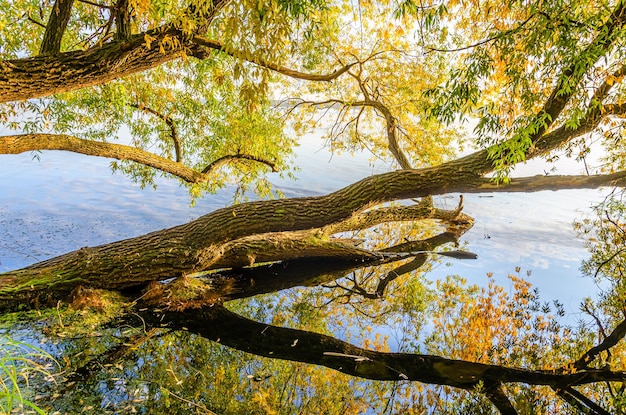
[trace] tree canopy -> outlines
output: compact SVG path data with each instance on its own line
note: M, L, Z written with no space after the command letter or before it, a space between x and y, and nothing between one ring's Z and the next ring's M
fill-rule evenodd
M430 197L453 192L516 192L623 185L624 52L626 5L620 0L568 4L558 1L437 1L430 3L407 1L326 2L322 0L214 1L92 1L57 0L51 3L20 0L0 3L0 118L6 135L0 136L0 155L30 152L45 158L45 150L60 150L113 159L111 166L143 185L153 185L157 174L178 178L194 199L231 183L237 184L236 198L245 199L251 186L261 198L275 196L266 174L291 174L290 160L298 135L319 130L334 151L365 150L401 169L374 175L325 196L266 200L237 204L209 213L189 223L134 238L83 249L0 274L0 309L5 312L70 304L77 308L109 308L116 326L144 326L144 333L124 335L131 345L168 337L149 353L171 355L171 335L210 339L257 355L316 364L364 378L391 381L419 381L474 392L487 400L473 403L505 413L532 413L535 404L557 412L562 402L578 410L600 414L621 407L624 369L617 344L624 334L623 311L610 310L599 337L585 333L572 334L538 312L538 302L524 280L512 275L513 290L507 293L492 283L482 291L451 278L430 293L413 292L412 297L431 298L427 316L436 327L424 353L387 353L381 341L359 347L323 333L263 324L228 310L223 304L278 289L272 284L303 285L332 284L330 277L355 269L354 260L370 265L404 261L385 277L353 279L351 286L335 283L341 298L383 298L391 278L424 266L424 252L454 241L474 222L459 209L436 209ZM593 143L600 139L606 147L606 164L585 175L512 178L511 170L531 158L546 158L546 171L557 157L570 156L583 161ZM365 247L344 233L391 222L431 223L434 219L447 229L440 236L420 234ZM61 388L71 388L74 380L92 376L98 365L146 359L129 355L133 346L103 342L103 357L76 363ZM262 283L266 263L312 261L320 268L319 259L339 261L341 271L313 272L305 284L270 271L266 287ZM619 274L621 250L602 256L607 246L590 241L595 250L587 267L612 276ZM537 401L534 386L550 388L553 401ZM608 215L610 225L602 235L620 235L621 224ZM430 408L407 388L404 403ZM260 407L272 408L268 391L255 395ZM545 356L532 355L531 348L551 344ZM470 406L470 398L449 404L456 409ZM458 153L464 144L474 151L460 158ZM424 312L424 306L413 302L410 312ZM387 204L418 197L414 204ZM233 277L222 270L255 277ZM597 318L593 304L585 310ZM358 412L358 402L345 403ZM435 291L447 300L435 301Z

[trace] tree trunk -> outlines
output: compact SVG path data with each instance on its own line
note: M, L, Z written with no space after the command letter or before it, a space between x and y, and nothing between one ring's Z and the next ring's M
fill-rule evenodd
M63 36L68 23L70 19L74 0L56 0L52 8L40 50L40 55L53 55L59 53Z
M345 230L342 224L353 222L348 228L358 229L377 220L388 221L390 215L362 212L379 204L396 200L455 192L511 191L536 191L554 188L555 183L572 187L596 187L601 184L619 184L626 175L626 171L612 175L587 176L574 180L570 177L543 177L514 180L507 186L496 187L488 180L469 170L459 171L443 165L438 167L419 170L403 170L372 176L325 196L251 202L220 209L186 224L128 239L90 248L86 247L21 269L0 274L0 302L10 303L21 302L28 303L54 291L67 292L79 285L111 289L121 289L136 286L155 280L164 280L202 271L230 267L240 267L261 262L313 257L358 257L374 260L378 254L329 238L330 234ZM424 208L410 210L400 219L412 220L425 218Z

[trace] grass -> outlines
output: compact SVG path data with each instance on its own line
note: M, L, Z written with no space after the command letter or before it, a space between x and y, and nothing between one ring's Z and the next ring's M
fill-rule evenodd
M0 413L4 414L17 413L29 413L45 414L46 412L28 399L22 389L28 387L33 376L40 375L50 378L51 374L46 367L46 363L55 362L53 358L43 350L29 344L17 341L5 335L0 334Z

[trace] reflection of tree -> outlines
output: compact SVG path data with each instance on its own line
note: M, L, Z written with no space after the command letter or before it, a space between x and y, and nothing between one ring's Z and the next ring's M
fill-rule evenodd
M357 396L377 393L394 396L410 390L413 381L449 387L486 397L502 413L526 413L525 408L562 409L557 398L582 412L598 414L608 413L600 405L613 408L602 396L595 384L622 382L626 376L618 367L604 367L597 362L605 360L602 356L614 349L625 333L626 323L622 323L595 347L576 337L533 315L541 305L537 298L519 278L512 279L516 287L515 295L508 297L492 284L487 291L477 291L451 279L439 286L429 316L436 320L453 311L451 323L459 326L456 339L439 338L436 348L427 355L416 350L398 353L385 352L383 347L360 347L332 336L322 326L303 329L287 328L266 322L274 314L283 313L294 304L271 310L259 308L265 303L260 295L294 287L326 286L322 302L348 295L361 298L361 307L378 307L381 302L394 300L390 293L400 297L408 281L400 276L424 264L427 255L419 254L412 258L385 256L366 264L353 261L304 261L247 268L203 277L214 286L212 301L183 303L170 298L170 308L145 307L140 301L122 320L132 326L144 328L140 334L122 335L122 340L99 345L95 357L81 361L63 389L70 397L73 387L99 379L119 366L121 373L108 375L118 380L106 386L143 402L144 411L164 412L175 401L179 408L194 408L200 413L233 413L250 410L245 406L232 407L223 396L243 394L242 400L287 414L285 389L294 388L306 396L304 383L311 381L309 388L323 388L322 384L331 385L326 398L346 399L352 387L355 401L345 407L363 408ZM508 339L516 346L499 345L503 350L493 350L491 358L455 357L454 347L446 351L450 341L474 342L483 347L479 333L486 324L493 330L515 329L521 331ZM430 251L456 240L470 224L451 224L445 232L417 241L407 241L389 248L389 252ZM448 396L447 413L478 413L477 401L456 400ZM259 320L243 317L240 302L222 306L223 300L244 299L253 296L259 299L252 306ZM394 381L363 393L359 381L333 375L333 371L363 379ZM421 401L397 397L398 407L431 408L443 403ZM262 357L294 362L289 365L276 360L259 363L250 355L234 355L234 349ZM320 310L328 319L343 317L334 313L344 305L332 303L333 307ZM356 275L362 271L378 278L371 282L360 280ZM310 364L333 369L328 372L318 369L311 373ZM370 267L377 263L388 268L376 273ZM423 392L430 399L437 396L435 389ZM332 413L347 413L344 407L337 406ZM489 333L490 342L499 337L499 333ZM481 406L485 412L493 411L487 406ZM155 300L146 294L146 303ZM346 288L345 279L354 285ZM165 361L156 356L169 356ZM158 397L159 404L149 396ZM465 338L458 337L465 330Z
M304 362L326 366L352 375L375 380L412 380L435 384L447 385L472 390L480 383L498 388L503 383L517 382L535 385L547 385L559 390L579 385L604 381L622 381L626 373L607 369L593 369L580 363L580 371L556 370L527 370L444 358L436 356L401 353L384 353L360 348L332 337L305 331L277 327L247 319L221 306L214 306L188 312L164 312L153 316L145 315L145 322L167 322L169 328L188 331L229 346L262 356ZM594 350L587 352L584 356L594 356ZM617 334L624 334L623 327ZM603 349L607 344L598 347Z
M622 339L626 336L626 281L625 277L626 251L626 206L623 193L614 193L595 209L595 217L586 219L576 224L579 234L585 238L587 247L592 255L588 260L583 261L582 271L597 282L601 292L597 301L587 298L581 306L581 310L590 317L597 333L596 335L601 341L599 345L586 352L574 365L577 367L589 365L592 361L598 367L623 367L626 353ZM623 413L626 409L626 389L624 383L606 384L607 397L615 404L616 412Z
M379 278L374 290L369 292L367 288L364 288L358 278L354 274L346 279L353 285L351 287L347 287L338 282L335 282L325 286L329 288L338 288L344 292L336 298L343 298L343 301L348 302L353 294L360 297L372 299L382 299L385 295L385 291L390 283L399 277L422 267L426 262L429 252L444 244L457 241L458 236L453 232L446 232L421 241L406 242L383 250L380 252L420 252L413 259L392 269L383 276ZM373 275L375 272L369 272L368 276Z
M596 219L588 220L578 224L578 229L588 240L587 245L591 253L591 258L583 263L583 271L598 281L607 281L611 285L604 298L603 305L604 311L615 316L626 317L626 308L623 303L626 298L626 264L626 205L617 195L608 199L602 204L596 208ZM588 313L593 314L591 306L587 305Z

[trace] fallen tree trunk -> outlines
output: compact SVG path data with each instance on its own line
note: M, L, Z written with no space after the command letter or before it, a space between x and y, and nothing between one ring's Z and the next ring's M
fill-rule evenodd
M514 180L507 185L496 186L470 170L452 169L445 164L438 167L416 170L403 170L372 176L325 196L251 202L217 210L189 223L137 237L94 247L86 247L21 269L0 274L0 303L5 304L35 304L45 296L56 292L66 294L79 285L117 290L144 284L150 281L174 278L212 269L240 267L262 262L311 257L357 257L374 260L377 254L331 238L332 234L343 231L362 229L375 224L392 220L415 220L431 218L449 218L460 213L441 211L425 204L412 207L371 209L385 202L454 192L535 191L548 189L597 187L601 185L619 185L626 176L626 171L611 175L574 177L544 176Z
M291 231L284 229L304 227L303 221L293 219L293 215L307 219L302 213L306 205L313 213L316 203L315 198L258 202L221 209L187 224L137 237L91 248L85 248L17 270L0 274L0 309L13 309L17 306L35 305L47 299L55 300L67 295L78 286L118 290L142 285L152 281L169 279L208 270L249 266L255 263L307 258L358 259L364 261L373 261L381 258L381 254L357 247L351 240L330 237L339 232L366 228L384 222L435 219L465 223L464 229L468 229L473 221L461 212L461 206L451 211L437 209L426 203L409 206L386 207L348 216L347 220L334 222L325 227L314 227L315 224L327 224L320 216L314 222L312 214L308 219L308 229Z

